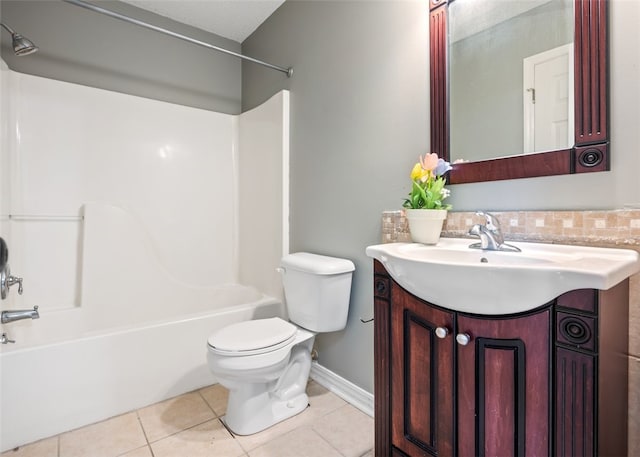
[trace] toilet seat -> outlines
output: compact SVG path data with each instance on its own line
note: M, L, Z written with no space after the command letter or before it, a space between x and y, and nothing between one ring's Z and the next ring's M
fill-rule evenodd
M297 327L290 323L279 318L268 318L241 322L229 325L211 335L208 340L209 349L216 354L229 357L257 355L278 350L291 344L296 336Z

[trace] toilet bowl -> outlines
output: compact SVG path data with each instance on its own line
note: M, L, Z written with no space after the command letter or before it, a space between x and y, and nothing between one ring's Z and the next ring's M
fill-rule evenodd
M265 429L304 410L308 405L306 387L311 366L311 352L316 333L343 329L346 324L352 273L355 268L351 261L308 253L296 253L284 257L281 262L287 310L292 322L279 318L260 319L232 324L211 335L208 340L208 365L220 384L229 389L229 396L226 415L222 419L230 430L239 435L249 435Z
M270 318L238 323L225 328L237 337L227 340L217 333L208 339L208 362L219 383L229 389L229 397L226 414L222 421L237 435L253 434L304 410L308 404L308 398L305 391L311 365L310 353L316 333L297 327L279 318ZM275 329L277 337L265 344L264 339L256 338L256 331ZM288 328L289 332L277 334L277 329ZM236 343L242 340L242 349Z

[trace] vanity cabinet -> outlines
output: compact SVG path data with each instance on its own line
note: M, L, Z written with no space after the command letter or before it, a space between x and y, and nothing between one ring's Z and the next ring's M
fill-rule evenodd
M580 290L567 293L531 311L509 316L478 316L452 311L417 298L398 285L378 261L374 261L375 391L375 455L380 456L465 456L626 455L627 435L627 352L628 282L624 281L608 291Z

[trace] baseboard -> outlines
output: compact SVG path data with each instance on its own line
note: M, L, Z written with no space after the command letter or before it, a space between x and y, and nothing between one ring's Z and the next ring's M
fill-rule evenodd
M374 413L374 398L372 394L359 387L326 368L314 361L311 368L310 378L329 390L366 414L373 417Z

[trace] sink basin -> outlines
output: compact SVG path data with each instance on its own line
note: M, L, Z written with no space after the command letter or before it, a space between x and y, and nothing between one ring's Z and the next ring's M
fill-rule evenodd
M367 255L380 261L395 281L412 294L431 303L453 310L484 315L503 315L527 311L547 303L565 292L587 288L607 290L640 270L640 257L637 252L632 250L532 243L508 243L520 248L521 252L486 251L468 248L474 239L441 238L437 245L426 245L414 243L393 243L370 246L365 249Z

